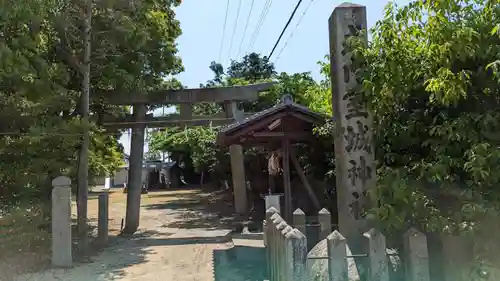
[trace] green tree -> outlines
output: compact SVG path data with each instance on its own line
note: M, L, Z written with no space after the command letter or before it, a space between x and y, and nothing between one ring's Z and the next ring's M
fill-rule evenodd
M498 217L500 177L497 172L500 161L499 138L495 137L499 127L499 75L497 69L500 52L500 37L498 32L500 21L500 6L498 1L446 1L415 1L403 7L390 4L386 7L384 17L372 30L372 39L367 47L356 40L348 42L354 53L353 65L363 68L359 74L364 86L362 92L366 97L374 113L376 130L376 153L379 165L379 183L375 192L380 205L371 212L391 233L403 232L410 225L420 227L427 231L472 232L478 236L487 227L489 232L498 229L498 223L492 223L491 218Z
M0 127L0 162L0 178L2 185L0 192L2 199L13 199L31 190L37 195L41 190L50 195L50 179L62 173L74 176L77 155L82 129L79 123L79 95L81 87L83 38L80 28L84 17L77 3L64 1L19 1L15 3L2 2L0 9L0 99L2 123ZM165 76L173 75L182 71L181 61L177 54L175 42L181 31L173 9L181 1L169 0L148 0L144 1L94 1L92 37L91 93L114 89L128 91L163 89L173 87L171 81L164 81ZM126 107L112 106L94 100L91 105L91 115L93 119L91 138L90 176L95 177L112 171L123 161L122 148L118 141L120 131L100 127L100 118L106 115L120 116L128 111Z

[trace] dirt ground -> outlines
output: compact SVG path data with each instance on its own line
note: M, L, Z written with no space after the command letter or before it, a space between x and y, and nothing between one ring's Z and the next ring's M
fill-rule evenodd
M67 281L114 280L132 281L136 280L147 281L151 280L206 281L214 280L214 253L220 251L234 247L233 242L219 243L199 243L188 238L206 235L215 235L225 229L234 229L234 219L230 205L231 199L219 191L188 189L172 191L155 191L142 195L141 210L140 231L132 237L124 237L118 236L122 220L125 216L126 196L119 190L110 193L109 218L110 235L109 246L96 255L87 263L76 264L72 269L52 269L32 274L26 274L18 277L15 281L45 281L60 280ZM97 219L97 198L90 196L89 201L89 219L94 223ZM262 247L258 241L239 242L249 247Z

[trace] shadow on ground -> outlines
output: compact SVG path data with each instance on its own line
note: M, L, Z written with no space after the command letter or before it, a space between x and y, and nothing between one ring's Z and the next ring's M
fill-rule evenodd
M88 280L119 280L127 278L138 278L135 274L131 276L127 269L134 265L152 262L154 264L149 267L158 269L164 264L158 264L158 260L151 260L151 256L155 254L159 246L183 246L187 245L198 244L199 242L186 239L154 238L154 234L144 233L140 235L135 235L131 238L116 237L115 245L109 248L105 253L94 260L92 264L89 264L87 268L81 267L83 272L92 272ZM112 264L107 264L102 261L114 260L119 261ZM62 280L75 281L84 281L84 279L71 279L67 278ZM228 266L234 271L233 265ZM222 280L233 280L231 279L219 279ZM246 281L250 279L242 279ZM178 248L181 250L184 248ZM173 254L165 252L167 254ZM251 254L255 254L253 251Z
M166 212L174 217L173 221L165 223L162 227L192 229L198 228L205 229L230 229L234 228L236 221L232 204L232 194L224 190L217 190L210 188L206 188L202 190L198 189L185 189L188 191L179 198L179 194L169 193L161 193L149 192L148 197L156 199L155 201L161 200L164 202L145 205L144 208L148 210L161 210Z
M116 245L109 249L109 255L115 255L121 257L118 259L113 259L120 261L112 264L108 264L100 261L106 261L106 256L100 256L96 261L95 259L94 264L98 263L101 262L101 266L100 265L102 271L97 274L97 275L105 280L119 280L126 277L126 273L125 269L133 265L140 264L147 262L147 255L153 251L150 249L146 249L140 244L135 245L135 241L124 241L125 238L119 237L115 237L114 244Z
M267 276L265 249L261 247L235 246L234 248L217 250L213 250L214 278L215 281L260 281L268 279Z

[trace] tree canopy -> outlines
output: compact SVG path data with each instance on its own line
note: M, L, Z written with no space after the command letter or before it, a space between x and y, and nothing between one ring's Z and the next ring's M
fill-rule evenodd
M371 30L372 38L367 46L355 39L349 44L354 55L353 63L362 68L358 74L363 87L358 89L366 98L373 111L375 120L376 152L378 163L378 183L375 192L379 205L370 211L371 216L386 228L387 233L399 234L410 226L417 227L427 232L443 232L475 234L476 252L474 258L482 262L497 260L490 255L499 250L489 234L498 230L499 198L498 186L500 178L496 172L500 165L499 142L499 77L498 69L500 54L500 6L498 1L446 0L441 1L414 1L406 6L386 5L384 17Z
M82 128L79 121L80 109L79 99L82 80L83 36L84 9L77 2L57 1L18 1L1 3L0 16L0 114L3 121L0 127L0 175L0 197L10 200L31 191L36 195L42 191L50 195L50 179L61 174L75 175L76 160ZM144 1L96 1L93 5L91 68L91 93L113 89L122 90L145 90L169 87L164 78L182 71L181 61L177 54L175 41L181 31L173 9L181 1L169 0L148 0ZM91 104L92 123L90 173L92 177L111 172L123 161L123 149L118 142L120 132L100 128L100 117L107 115L120 116L129 110L124 107L110 106L96 101Z
M390 4L386 7L384 19L378 22L372 31L372 39L367 47L355 46L355 50L364 63L361 75L364 82L364 92L373 110L376 124L377 154L381 171L380 184L398 185L406 188L383 187L379 192L390 189L393 194L379 197L384 201L378 211L378 217L384 220L393 217L394 227L412 222L422 224L423 213L416 210L427 205L425 228L436 229L453 225L462 227L488 205L497 202L500 194L495 191L500 179L495 173L499 162L498 144L499 108L499 77L496 68L500 55L498 25L500 21L500 8L495 1L451 1L417 1L403 7ZM459 199L458 209L452 208L450 213L450 199ZM439 196L452 196L443 202ZM415 185L421 185L422 189L415 189ZM483 207L478 209L478 202Z

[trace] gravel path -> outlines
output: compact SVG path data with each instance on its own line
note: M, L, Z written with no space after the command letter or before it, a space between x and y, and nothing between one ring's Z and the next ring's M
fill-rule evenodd
M182 191L152 192L142 197L141 224L139 233L131 238L110 237L110 245L88 263L76 264L72 269L52 269L42 272L20 276L16 281L50 281L54 280L73 281L87 281L96 280L101 281L116 280L131 281L139 280L143 281L164 280L191 281L214 281L213 258L214 251L227 249L232 247L231 243L203 244L190 244L185 238L207 234L229 228L231 217L223 215L230 213L214 209L217 202L220 206L222 198L215 193L190 190ZM111 233L119 231L121 220L125 210L125 195L118 193L113 193L110 198L110 229ZM97 204L89 202L89 212L97 209L90 204ZM89 217L96 216L92 212Z

